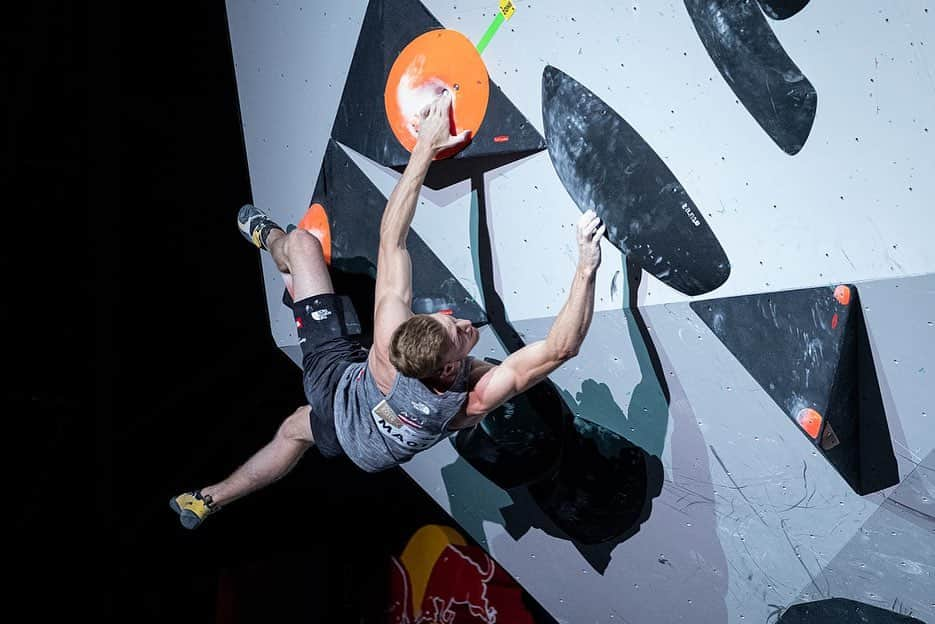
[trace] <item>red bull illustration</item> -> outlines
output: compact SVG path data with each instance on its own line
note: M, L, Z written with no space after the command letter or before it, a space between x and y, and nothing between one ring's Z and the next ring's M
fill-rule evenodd
M522 588L479 547L466 544L463 538L451 528L429 525L416 532L399 559L392 558L390 589L389 621L393 624L533 624L534 620L524 604Z

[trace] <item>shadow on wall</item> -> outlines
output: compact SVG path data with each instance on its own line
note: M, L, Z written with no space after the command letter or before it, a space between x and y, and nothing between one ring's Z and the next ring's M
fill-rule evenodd
M661 493L664 473L661 460L624 436L575 414L611 413L609 420L624 423L627 419L607 386L587 379L575 397L560 391L547 379L488 415L478 427L458 433L452 443L463 459L441 469L448 491L459 493L451 503L452 515L475 535L483 536L481 521L500 523L514 539L519 539L531 528L536 527L555 537L571 541L597 572L605 572L615 547L636 533L652 511L652 500ZM641 270L635 261L628 261L628 326L643 376L630 404L632 429L650 449L661 455L668 416L668 391L659 361L636 301ZM484 181L475 178L477 254L478 271L489 324L506 349L513 353L525 344L508 320L502 300L494 288L492 255L486 216ZM470 496L469 491L484 492L484 485L471 467L506 492L502 501L477 505L489 496Z
M470 520L497 522L515 539L520 539L530 528L538 528L555 537L571 541L596 570L603 573L616 546L636 533L651 513L652 501L662 491L663 471L660 460L611 430L573 415L549 381L532 390L538 395L534 409L531 401L507 404L487 417L483 426L460 433L452 441L463 460L442 469L442 476L450 491L457 492L467 507L452 502L452 515L460 521L482 528ZM505 491L505 497L486 510L474 508L477 498L469 495L471 481L485 481L482 475ZM594 389L604 397L606 388L594 384ZM515 415L519 423L511 424ZM551 399L551 405L541 405Z

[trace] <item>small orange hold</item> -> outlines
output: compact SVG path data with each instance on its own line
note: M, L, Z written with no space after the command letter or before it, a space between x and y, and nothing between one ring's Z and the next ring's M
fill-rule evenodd
M831 323L831 325L832 329L836 329L839 323L839 317L837 313L835 313L832 318Z
M796 417L797 422L808 435L813 439L817 439L819 435L822 423L822 416L815 410L811 408L803 408L798 413Z
M331 265L331 242L330 227L327 215L323 206L318 203L313 203L296 227L307 230L317 238L322 246L326 264Z
M848 286L844 285L840 285L835 288L834 292L834 296L838 303L845 306L849 305L851 297L851 290Z

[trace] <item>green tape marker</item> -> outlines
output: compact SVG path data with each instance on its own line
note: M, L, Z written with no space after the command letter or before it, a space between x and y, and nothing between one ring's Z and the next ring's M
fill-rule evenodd
M478 43L477 48L479 54L483 53L490 41L496 33L505 20L510 19L515 11L515 7L511 0L500 0L499 5L499 10L493 21Z
M505 20L505 19L502 13L499 11L493 21L478 43L477 48L479 54L481 55L491 40Z

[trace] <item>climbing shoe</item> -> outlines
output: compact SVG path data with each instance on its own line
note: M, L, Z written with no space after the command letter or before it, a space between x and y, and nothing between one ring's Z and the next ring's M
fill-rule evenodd
M174 497L169 501L169 505L172 510L179 515L181 524L187 529L195 529L204 521L206 517L220 510L220 506L216 505L212 500L210 495L203 496L199 490L192 492L185 492Z
M273 229L282 229L281 227L260 210L251 204L245 204L240 209L237 216L238 227L245 238L257 247L263 249L269 249L266 245L266 241L269 234Z

